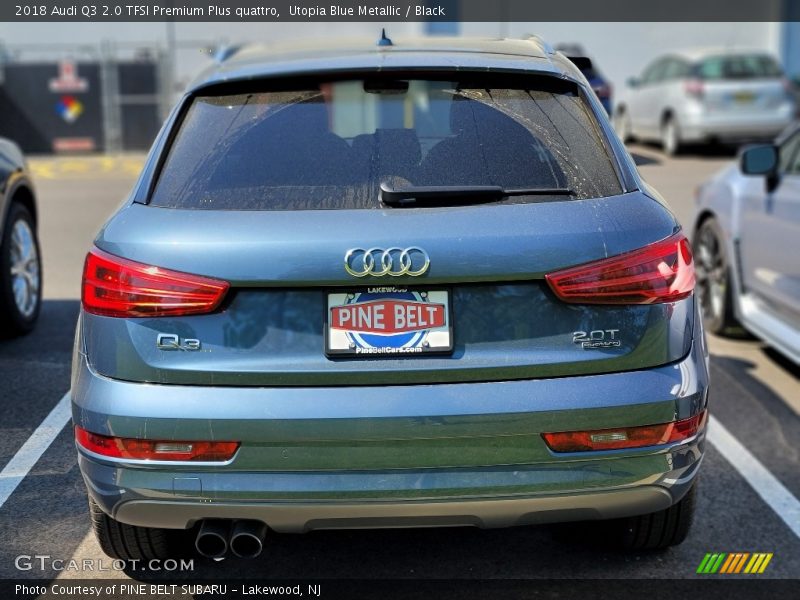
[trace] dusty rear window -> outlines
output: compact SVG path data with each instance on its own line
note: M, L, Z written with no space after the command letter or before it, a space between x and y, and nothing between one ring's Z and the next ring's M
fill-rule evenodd
M173 208L267 210L382 208L378 187L385 182L398 190L406 186L501 186L505 188L570 188L575 198L602 197L621 193L620 181L599 135L597 123L572 84L561 82L555 88L479 87L473 83L424 80L355 80L324 83L313 89L258 92L195 98L185 117L166 160L151 199L151 205ZM541 196L516 196L507 202L543 201Z

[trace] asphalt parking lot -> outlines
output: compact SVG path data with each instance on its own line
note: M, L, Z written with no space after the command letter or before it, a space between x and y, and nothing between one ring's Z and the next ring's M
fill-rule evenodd
M795 512L800 491L800 369L746 334L732 339L710 338L712 387L710 402L715 421L699 487L698 516L690 537L683 545L662 553L624 554L593 544L579 531L540 527L485 531L463 529L321 532L301 536L273 535L261 557L252 561L229 559L219 562L195 558L194 571L181 573L55 570L50 562L42 569L18 570L15 558L21 555L48 555L54 559L102 559L103 555L90 532L84 487L76 464L71 429L64 426L28 472L8 468L26 442L68 391L72 340L79 303L82 261L97 229L123 199L135 179L140 156L115 159L31 160L39 193L40 233L44 262L45 300L37 331L23 339L0 342L0 510L0 578L64 579L101 577L105 579L230 579L421 578L443 580L557 578L616 579L674 579L712 577L695 574L702 559L709 552L766 552L774 555L762 578L797 578L800 574L800 513ZM727 152L692 154L669 160L654 148L634 146L630 148L645 177L663 193L684 225L690 222L696 185L732 158ZM739 454L742 446L761 471ZM4 501L3 489L17 485ZM744 474L732 468L732 462L743 465Z

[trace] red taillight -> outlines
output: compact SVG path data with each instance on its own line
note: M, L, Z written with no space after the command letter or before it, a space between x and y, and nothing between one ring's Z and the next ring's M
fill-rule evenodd
M683 299L691 295L695 284L695 277L691 249L688 241L683 234L678 233L666 239L627 253L569 268L546 275L546 279L554 293L564 302L591 304L643 304L671 302Z
M107 457L138 460L223 462L231 459L239 447L239 442L219 441L210 442L204 441L164 441L114 437L91 433L76 425L75 430L75 438L79 445L90 451Z
M116 317L175 316L211 312L218 307L229 287L227 282L146 265L118 257L94 248L88 254L84 265L82 296L83 309L94 314Z
M693 97L697 99L702 99L704 92L704 82L699 79L688 79L684 84L684 90L686 94Z
M555 452L578 452L634 448L667 444L681 442L694 436L704 428L707 412L706 410L688 419L655 425L610 429L548 433L543 433L542 436L549 448Z

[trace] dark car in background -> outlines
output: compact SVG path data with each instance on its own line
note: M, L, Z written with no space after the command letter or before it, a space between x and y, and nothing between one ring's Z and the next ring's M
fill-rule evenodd
M16 144L4 138L0 138L0 337L9 337L29 333L36 323L40 309L42 289L41 257L37 235L37 210L34 189L22 152Z
M575 64L586 78L598 98L605 109L607 114L611 116L613 107L612 100L613 89L612 85L603 75L596 65L593 59L588 56L582 46L578 44L561 44L556 46L556 49L565 55Z
M207 557L258 556L268 531L300 533L316 529L453 526L502 527L566 521L604 521L601 538L631 549L656 549L682 543L693 521L695 486L705 447L708 381L707 354L695 297L692 253L680 225L659 196L644 183L577 67L541 40L425 39L393 43L384 37L379 44L364 40L294 47L257 46L240 50L195 81L167 122L128 201L105 223L86 259L70 395L79 466L86 483L95 533L105 553L121 559L167 557L185 542Z

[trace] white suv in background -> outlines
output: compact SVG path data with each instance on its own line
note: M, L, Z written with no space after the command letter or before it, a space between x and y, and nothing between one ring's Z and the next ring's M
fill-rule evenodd
M679 152L683 144L692 143L762 141L771 140L793 120L796 108L790 82L785 79L781 68L774 58L762 52L696 50L678 52L658 58L646 68L640 77L629 79L616 108L614 118L615 128L624 141L631 138L659 141L668 156Z

